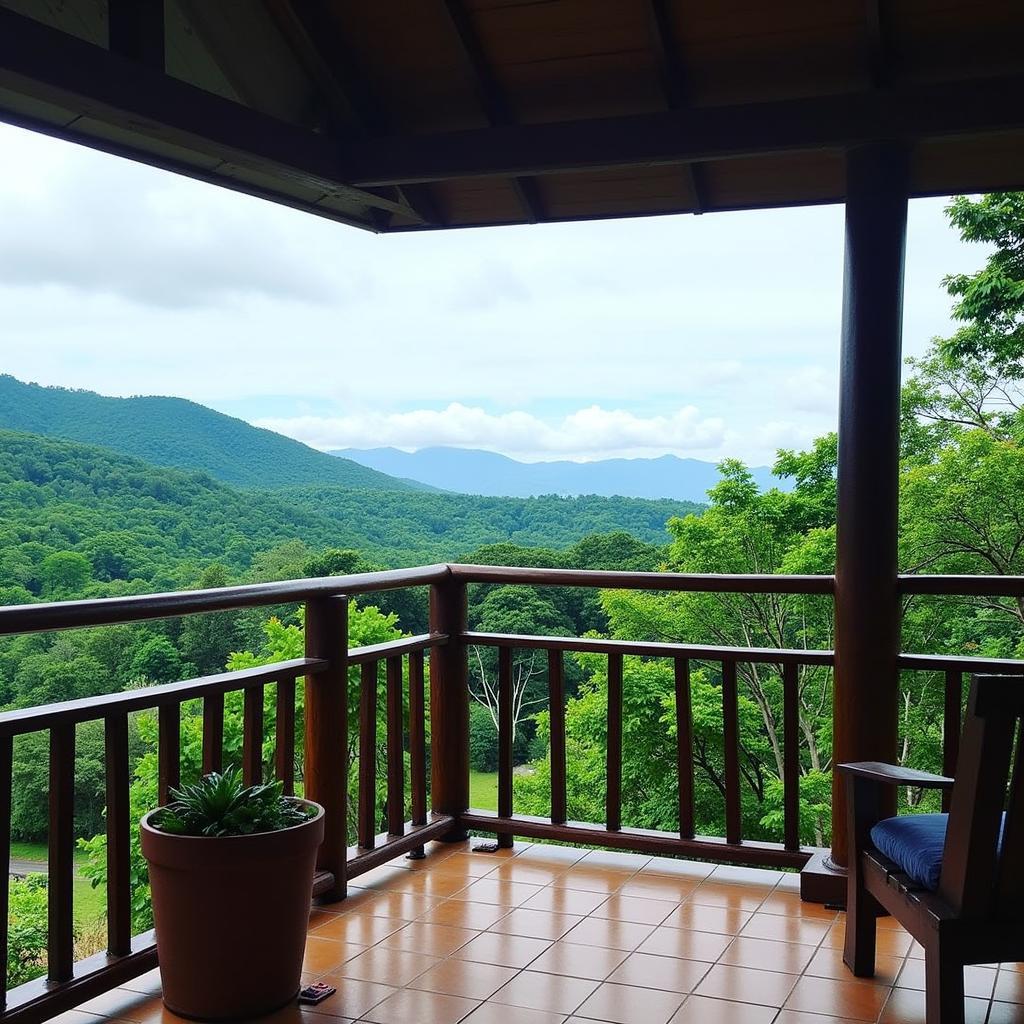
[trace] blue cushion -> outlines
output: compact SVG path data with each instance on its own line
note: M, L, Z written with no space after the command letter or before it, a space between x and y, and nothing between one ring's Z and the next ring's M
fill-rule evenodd
M882 820L871 829L870 838L876 849L898 865L904 873L924 888L933 891L937 889L940 873L948 819L948 814L934 814L906 815ZM997 853L1001 850L1005 820L1005 812L1001 824Z

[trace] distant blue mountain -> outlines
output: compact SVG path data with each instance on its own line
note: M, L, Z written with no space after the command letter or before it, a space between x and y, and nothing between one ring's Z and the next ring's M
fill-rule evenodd
M706 500L706 493L720 478L715 464L668 454L657 458L611 459L583 463L560 461L526 463L489 451L448 447L429 447L410 453L388 447L369 449L340 449L330 453L384 473L448 490L479 495L524 497L548 494L621 496L643 498L667 498L702 502ZM768 467L755 467L751 472L761 489L785 485L772 475Z

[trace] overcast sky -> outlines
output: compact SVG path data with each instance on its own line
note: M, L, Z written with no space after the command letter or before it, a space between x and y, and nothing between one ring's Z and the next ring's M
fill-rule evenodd
M110 395L167 394L186 397L324 448L450 444L493 449L525 460L675 454L711 460L734 455L756 465L770 462L777 446L801 446L836 423L838 342L842 267L842 209L836 207L379 236L0 124L0 371L41 383L91 389ZM915 355L951 326L942 275L980 267L985 251L962 244L946 225L941 199L911 203L904 336L905 353Z

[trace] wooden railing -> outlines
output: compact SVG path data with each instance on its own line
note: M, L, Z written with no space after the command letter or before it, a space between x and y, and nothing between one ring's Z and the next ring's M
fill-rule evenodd
M727 576L436 565L414 569L161 595L0 608L0 635L116 624L246 607L305 603L305 657L251 669L0 714L0 838L9 843L14 737L47 731L50 745L49 916L48 976L8 992L0 1022L42 1021L153 967L156 955L152 934L131 935L130 845L128 715L154 709L158 717L159 801L180 781L182 704L202 700L202 771L222 766L225 694L243 692L241 765L247 781L263 778L264 688L275 687L273 772L289 793L296 789L296 679L303 677L305 690L302 792L325 806L326 834L319 855L315 892L328 900L344 897L348 880L403 854L417 855L430 839L461 839L471 830L494 834L507 846L515 836L775 867L801 867L813 852L800 844L799 669L833 665L832 651L751 648L470 632L466 622L467 588L474 583L712 593L832 595L834 580L826 576ZM661 833L622 824L623 658L664 659L672 665L675 690L678 782L678 831ZM89 721L103 721L106 750L107 952L73 962L73 893L75 728ZM778 665L782 681L783 841L773 844L743 836L738 665ZM606 802L602 823L568 821L564 671L565 652L601 655L607 662ZM512 653L523 648L547 653L552 801L547 818L517 814L512 802ZM694 662L719 665L723 723L725 836L695 834L693 731L690 674ZM493 812L469 808L468 689L467 650L471 644L498 650L498 810ZM429 633L369 647L347 648L348 598L372 592L430 586ZM945 681L944 763L947 773L955 767L965 673L1021 671L1019 661L903 654L901 669L942 673ZM904 577L899 582L903 594L1017 596L1024 593L1024 579L993 577ZM348 846L348 674L359 665L357 844ZM377 724L381 665L384 669L386 832L377 836ZM411 820L405 820L405 754L409 754ZM0 913L8 913L7 879L0 887ZM429 654L429 703L425 692Z

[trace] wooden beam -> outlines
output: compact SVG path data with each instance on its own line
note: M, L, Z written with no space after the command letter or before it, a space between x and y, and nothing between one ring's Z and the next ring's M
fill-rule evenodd
M888 91L699 108L610 118L477 129L424 136L384 138L350 144L345 151L346 179L362 187L473 177L572 172L627 165L653 165L745 157L802 150L841 149L882 139L901 141L1018 130L1024 127L1024 106L1016 99L1024 90L1024 75L974 81L912 87Z
M869 82L873 88L884 88L892 85L892 80L885 24L884 0L865 0L865 33Z
M455 33L459 40L460 48L475 83L481 107L491 127L516 124L516 119L503 89L497 79L483 48L471 18L461 0L444 0L444 5ZM545 219L543 202L537 182L530 177L516 176L510 179L518 201L531 224Z
M0 86L76 113L74 121L44 125L38 120L13 114L8 120L199 177L213 176L207 167L195 167L145 150L144 139L163 150L170 144L209 159L294 183L302 188L367 207L407 213L406 205L349 185L341 174L342 147L336 140L269 116L166 75L140 63L0 7ZM136 144L106 143L81 134L75 127L79 117L92 119L140 141ZM251 191L244 182L237 183L240 190ZM233 186L231 178L215 179ZM295 197L281 196L285 203Z
M900 610L897 555L902 305L907 207L907 155L900 145L878 144L851 150L847 157L846 233L840 370L835 607L835 669L833 711L834 763L864 761L895 762L898 751ZM833 785L832 859L845 866L847 853L846 781L836 772ZM887 794L883 817L895 813L895 794Z
M281 32L321 91L328 104L327 116L329 132L337 138L372 138L389 133L392 129L391 120L368 85L366 75L360 71L358 56L346 45L338 22L322 4L290 0L265 0L267 7ZM444 224L445 220L429 186L412 184L404 188L395 188L390 198L405 206L407 215L429 224ZM377 222L382 231L388 226L389 218Z
M683 109L687 104L689 91L686 73L673 40L672 14L667 0L650 0L650 19L652 43L667 104L670 110ZM688 163L683 166L684 181L694 198L694 213L703 213L707 208L705 176L700 164Z
M110 51L139 62L162 73L165 68L165 37L164 0L108 0L108 44Z

